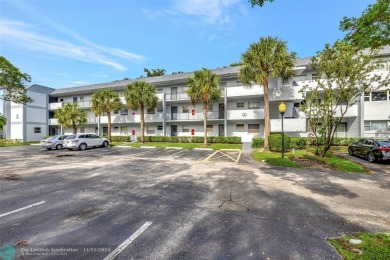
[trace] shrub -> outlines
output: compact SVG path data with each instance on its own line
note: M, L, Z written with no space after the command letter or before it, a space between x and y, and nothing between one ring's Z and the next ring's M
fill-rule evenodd
M130 142L131 140L130 141L130 136L111 136L112 142ZM107 138L107 136L104 136L104 138Z
M305 149L307 144L307 138L303 137L292 137L291 140L291 144L289 148L294 149Z
M282 151L282 134L271 134L269 137L269 147L271 151ZM286 135L284 137L284 147L285 149L289 149L291 146L291 137Z
M259 148L264 146L264 138L253 138L252 141L252 148Z
M181 143L203 143L204 139L203 137L197 136L145 136L144 138L145 142L162 142ZM217 143L236 144L241 144L241 138L239 137L231 137L215 136L211 136L207 138L209 144L210 143ZM137 137L137 140L140 141L140 137Z

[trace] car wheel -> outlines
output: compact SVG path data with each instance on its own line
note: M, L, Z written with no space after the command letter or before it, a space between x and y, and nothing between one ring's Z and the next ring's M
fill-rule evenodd
M61 144L57 144L56 146L56 150L61 150L62 149L62 145Z
M348 154L351 156L355 155L354 154L353 150L350 148L348 150Z
M108 142L106 141L104 141L102 145L102 147L107 147L108 146Z
M79 145L79 150L83 151L84 150L88 147L87 146L85 143L83 143Z
M48 150L52 150L52 148L45 148Z
M376 160L376 159L373 153L371 152L370 151L367 157L367 158L370 163L374 163Z

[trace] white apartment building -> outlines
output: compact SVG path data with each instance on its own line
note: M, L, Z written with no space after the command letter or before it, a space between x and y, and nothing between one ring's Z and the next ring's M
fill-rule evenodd
M85 86L56 89L35 85L28 88L27 94L34 99L33 103L25 105L18 105L11 102L4 102L4 113L8 119L8 123L5 129L5 138L18 139L25 141L35 141L47 136L61 133L70 134L73 130L62 128L54 117L54 111L68 103L76 103L88 113L88 122L78 128L78 132L107 134L107 115L95 116L91 109L92 102L91 97L94 92L105 88L109 88L119 93L123 104L123 108L112 112L111 119L112 135L122 135L129 136L133 139L140 135L140 111L134 111L127 107L123 94L126 86L136 80L124 80L112 82ZM220 76L221 99L212 102L208 111L207 131L209 136L240 136L243 141L250 141L254 137L262 137L264 133L264 115L263 90L261 86L245 86L238 78L239 67L228 67L211 70ZM187 88L186 84L188 79L194 73L182 73L141 79L155 86L158 94L158 106L154 109L145 109L145 135L174 136L203 136L203 124L202 103L192 104L186 92ZM298 109L303 99L299 90L305 85L309 84L317 75L310 65L310 58L297 59L295 69L296 75L288 82L283 84L280 78L272 78L269 82L269 91L271 132L281 132L281 117L277 107L283 101L287 107L284 117L284 131L291 136L308 136L306 116ZM388 87L375 92L367 93L354 105L350 107L336 133L337 137L390 137L390 95ZM380 53L383 66L382 73L388 75L390 68L390 46L386 46Z

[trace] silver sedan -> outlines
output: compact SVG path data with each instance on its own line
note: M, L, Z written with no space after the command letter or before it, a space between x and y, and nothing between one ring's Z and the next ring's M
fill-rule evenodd
M56 136L51 136L47 138L40 141L41 147L45 147L48 150L50 150L54 148L58 150L62 149L63 147L63 140L68 136L64 135L54 135Z

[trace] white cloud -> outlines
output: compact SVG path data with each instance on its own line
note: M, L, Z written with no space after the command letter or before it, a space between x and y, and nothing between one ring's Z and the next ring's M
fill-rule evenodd
M196 17L200 17L206 24L229 24L231 21L230 14L230 10L235 7L237 7L241 10L240 0L183 0L179 1L174 1L173 6L171 10L171 14L181 14L188 15Z
M141 55L132 53L119 49L106 47L95 44L73 32L65 28L58 25L56 27L59 31L68 35L79 41L81 43L73 43L49 36L43 35L33 30L34 26L22 22L5 20L0 20L0 35L3 40L5 39L9 41L13 44L21 45L26 48L41 52L72 59L79 60L86 62L109 66L119 71L123 71L127 69L112 57L113 56L137 62L141 61L145 58Z

